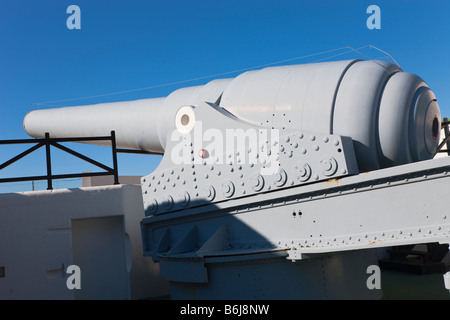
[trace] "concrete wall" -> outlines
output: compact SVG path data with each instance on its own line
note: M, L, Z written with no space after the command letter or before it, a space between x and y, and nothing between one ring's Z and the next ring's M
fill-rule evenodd
M108 186L4 194L0 194L0 299L144 299L169 295L168 282L159 277L159 265L152 262L151 257L143 257L140 222L144 215L140 185L116 185ZM67 267L74 264L80 267L81 290L67 288L66 281L72 274L67 272Z
M107 185L113 185L114 183L114 178L111 174L110 176L95 176L83 177L82 180L82 187L100 186ZM119 183L122 184L132 184L141 185L141 180L140 182L141 177L139 176L119 176Z

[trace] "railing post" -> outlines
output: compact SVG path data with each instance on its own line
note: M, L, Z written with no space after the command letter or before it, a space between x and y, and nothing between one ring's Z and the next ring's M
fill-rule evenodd
M443 119L444 127L444 131L445 137L446 139L449 135L448 120L447 118L446 118ZM450 141L447 140L446 145L447 151L447 155L450 155Z
M47 190L53 190L52 183L52 177L51 164L50 145L50 137L48 132L46 132L45 135L45 143L46 153L47 173Z
M111 140L113 157L113 161L114 179L114 184L119 184L118 172L117 157L116 143L115 134L115 130L111 131Z

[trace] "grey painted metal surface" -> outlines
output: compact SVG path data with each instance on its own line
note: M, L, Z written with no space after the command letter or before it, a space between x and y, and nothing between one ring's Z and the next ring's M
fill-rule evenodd
M180 89L174 92L165 98L157 98L132 101L105 103L94 105L48 109L31 111L25 116L23 126L27 133L34 137L44 137L46 131L53 137L68 137L101 136L110 134L109 128L115 128L117 147L148 151L160 154L164 153L167 134L175 129L174 120L175 115L181 105L196 103L200 101L215 101L220 95L228 81L227 79L210 81L207 85Z
M450 292L450 271L444 274L444 278L445 288L449 290Z
M53 136L102 134L102 130L115 130L118 146L165 153L159 167L141 180L145 213L141 225L144 253L160 263L161 276L172 282L172 298L289 299L314 298L377 298L381 293L369 289L366 284L368 266L378 264L374 249L387 246L433 242L449 243L450 224L442 200L449 182L450 157L431 160L439 143L440 113L435 96L422 79L386 62L353 60L294 66L276 67L247 72L233 79L216 80L202 86L180 89L165 98L32 112L25 117L24 128L34 137L48 131Z
M360 284L368 266L378 262L368 257L366 250L390 246L431 242L448 243L450 239L450 218L446 212L446 204L441 200L446 197L450 173L450 158L443 158L375 171L359 175L260 194L250 199L244 198L227 202L145 218L142 222L145 254L153 256L156 261L161 261L162 276L175 282L191 283L195 289L199 283L215 282L210 277L210 272L215 275L216 262L229 263L237 258L241 261L258 260L257 254L270 253L277 257L284 254L286 259L305 265L315 264L320 270L323 257L331 257L352 251L355 255L345 264L345 268L353 268L354 273L345 274L339 281ZM267 256L256 263L267 282L278 281L280 275L264 269ZM375 293L360 286L360 290L352 292L352 298L370 298ZM216 289L219 297L233 298L233 294ZM304 297L305 292L289 292L292 299ZM223 272L232 274L236 271L232 265L228 271L225 265L220 267ZM286 292L273 291L271 297L285 297ZM292 274L292 279L298 279L306 275ZM328 276L332 278L338 277L331 272ZM316 280L318 285L322 283L319 276ZM179 272L186 269L192 272Z
M311 259L293 263L286 260L286 256L282 253L276 254L254 254L250 256L233 256L217 258L210 257L205 259L208 283L187 283L171 281L171 296L181 299L200 299L251 300L280 299L285 300L306 299L378 299L382 296L380 290L368 290L366 286L367 276L366 269L359 266L370 264L376 265L377 259L375 250L366 250L362 252L350 251L337 255L324 255ZM173 270L176 275L193 272L185 266L178 266ZM162 267L166 261L160 262ZM171 277L170 273L163 276ZM169 268L163 268L167 272Z
M281 132L265 132L255 126L236 121L232 115L221 112L217 105L202 103L193 108L188 107L181 111L194 114L198 129L201 123L202 131L197 133L195 128L190 133L168 140L168 151L156 171L142 178L144 206L147 215L166 213L171 211L213 203L218 203L267 191L341 177L345 175L358 173L352 142L348 137L344 137L288 130ZM215 145L211 146L208 141L200 141L208 131L215 136L215 142L223 137L225 143L236 142L225 153ZM188 157L181 164L174 161L178 156L178 148ZM253 141L243 140L253 136ZM241 141L235 141L235 137Z

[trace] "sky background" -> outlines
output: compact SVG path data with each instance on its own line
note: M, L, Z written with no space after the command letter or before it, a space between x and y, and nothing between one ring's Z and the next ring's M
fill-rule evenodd
M204 84L216 78L237 76L240 72L230 72L345 47L360 48L363 55L343 49L307 58L293 60L286 64L293 64L361 58L367 58L387 60L385 54L367 46L372 45L389 53L405 71L417 74L424 79L437 96L443 117L450 117L450 0L347 1L323 0L308 1L190 0L127 1L119 0L0 0L0 140L8 139L29 138L22 126L24 116L31 110L53 106L67 106L162 97L181 87ZM147 175L155 169L162 157L119 154L119 175ZM45 152L41 150L0 172L0 178L6 177L45 174ZM52 148L53 170L55 174L99 170ZM108 165L112 164L110 148L71 144L67 145ZM381 8L381 29L369 30L365 24L370 15L366 13L367 7L374 4ZM70 16L66 11L71 4L81 8L81 30L69 30L65 23ZM0 164L25 149L29 146L0 146ZM159 87L119 94L106 94L154 86ZM230 74L193 81L188 80L223 73ZM163 85L179 81L187 81L179 84ZM76 98L104 95L88 99Z

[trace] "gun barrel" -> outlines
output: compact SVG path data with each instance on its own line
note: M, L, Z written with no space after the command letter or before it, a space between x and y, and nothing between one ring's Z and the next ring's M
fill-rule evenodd
M178 89L165 98L149 99L84 106L32 111L24 118L24 127L27 133L34 137L43 137L46 131L55 137L87 136L106 135L112 130L116 131L117 146L163 154L168 136L176 127L175 122L177 111L185 105L196 105L201 102L215 103L235 116L239 120L258 126L344 136L353 138L355 152L360 170L371 170L433 158L439 142L441 116L435 95L420 77L403 71L398 66L382 61L347 60L288 66L271 67L243 73L235 78L214 80L205 85Z
M167 135L175 128L174 118L178 109L184 105L194 105L199 101L207 101L216 102L230 80L226 79L212 80L206 85L183 88L175 91L165 98L157 98L79 106L36 110L30 112L24 117L23 125L26 132L31 136L37 138L43 138L48 131L52 137L66 138L71 137L106 136L113 130L115 131L117 147L122 148L147 151L158 154L164 154ZM99 145L108 145L100 141L93 142Z

